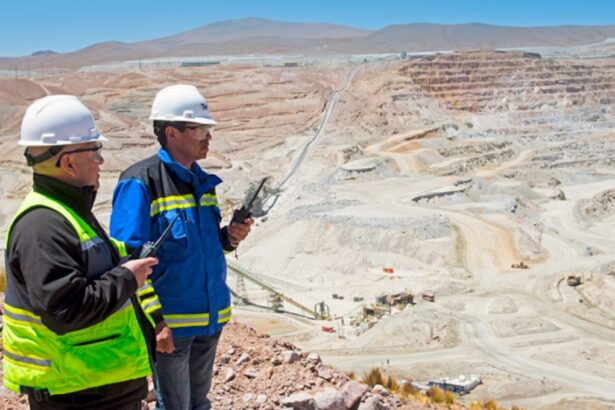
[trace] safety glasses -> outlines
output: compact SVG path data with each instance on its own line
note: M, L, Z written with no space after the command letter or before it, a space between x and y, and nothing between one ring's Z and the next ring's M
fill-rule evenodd
M92 152L99 153L99 152L102 148L102 143L100 142L96 142L96 145L88 148L85 148L62 152L58 158L55 165L56 167L60 167L60 162L63 156L69 154L84 152Z
M212 125L200 125L196 126L183 126L184 130L191 130L190 131L190 136L194 139L198 140L202 140L206 139L207 135L213 130L214 126Z

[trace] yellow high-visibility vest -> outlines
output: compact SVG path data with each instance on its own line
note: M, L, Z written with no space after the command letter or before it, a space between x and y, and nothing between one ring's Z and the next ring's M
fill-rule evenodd
M21 392L25 389L46 390L52 395L70 393L86 389L144 377L151 373L147 344L130 298L119 310L101 322L86 328L58 335L44 325L40 317L23 306L4 305L4 323L3 332L4 354L3 361L4 385L12 391ZM42 194L31 192L25 199L9 227L6 238L7 245L13 224L21 216L34 207L47 207L61 214L74 229L79 238L84 256L95 251L95 244L100 243L101 239L90 225L64 204ZM116 241L112 242L122 257L126 255L125 247Z

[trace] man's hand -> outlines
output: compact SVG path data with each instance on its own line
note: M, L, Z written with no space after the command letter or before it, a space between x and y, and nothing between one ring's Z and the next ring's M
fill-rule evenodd
M230 244L234 247L237 247L241 241L245 239L251 230L251 226L255 221L251 218L246 218L243 223L231 222L229 226L227 231Z
M149 258L129 260L121 265L131 271L135 278L137 282L139 288L143 286L147 278L152 272L152 267L158 263L158 259L153 257L147 257Z
M173 340L172 333L170 329L164 321L157 323L155 331L156 331L156 351L163 353L172 353L174 350L174 345Z

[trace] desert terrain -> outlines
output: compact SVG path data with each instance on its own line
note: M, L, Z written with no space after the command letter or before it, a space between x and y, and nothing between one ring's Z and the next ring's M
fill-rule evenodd
M22 114L33 100L48 94L77 94L93 112L106 138L101 187L94 210L103 223L108 223L112 190L122 169L158 149L147 116L156 91L175 82L194 84L207 96L211 113L218 122L209 158L201 164L225 181L218 193L227 220L250 186L268 175L267 191L252 234L229 259L287 297L310 309L322 301L328 306L332 320L316 321L287 303L280 314L254 305L268 306L268 293L251 282L238 283L235 271L229 271L229 285L249 298L251 306L236 300L235 317L262 332L320 354L325 364L358 374L374 366L400 378L422 382L435 378L479 374L484 383L460 400L496 399L502 405L518 404L532 409L615 408L615 158L615 58L602 54L543 57L526 51L451 52L409 59L384 61L371 57L355 64L333 59L296 67L232 64L188 68L92 71L86 70L24 78L0 77L0 188L2 195L0 222L2 233L30 186L31 174L16 143ZM415 295L413 304L392 307L379 317L364 317L364 307L373 304L378 296L407 290ZM567 286L569 275L579 275L579 286ZM421 299L424 292L434 293L434 303ZM512 268L523 261L525 269Z

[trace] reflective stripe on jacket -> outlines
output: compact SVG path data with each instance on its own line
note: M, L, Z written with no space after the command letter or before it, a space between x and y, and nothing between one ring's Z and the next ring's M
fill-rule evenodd
M64 394L139 378L149 375L151 371L147 345L135 311L129 298L124 305L105 319L91 326L59 335L48 328L30 306L16 306L5 302L3 337L5 354L3 366L5 387L18 393L24 387L35 389L47 389L51 395ZM31 192L26 198L7 230L6 249L14 223L33 208L44 207L52 209L65 218L78 236L84 258L87 263L86 274L99 271L110 263L108 253L102 252L100 246L103 241L92 227L66 205L42 194ZM7 301L20 299L9 294L16 286L12 280L11 286L7 286ZM125 255L120 246L116 250Z
M157 154L135 164L123 172L113 194L113 207L110 226L111 236L126 243L129 248L136 248L148 241L155 241L179 212L180 216L171 229L171 233L163 243L157 254L159 261L150 277L162 308L162 315L176 337L183 337L199 335L212 335L220 331L231 318L230 292L226 284L226 265L220 229L221 214L215 190L216 185L222 182L217 176L206 173L195 163L190 170L175 162L163 148Z

